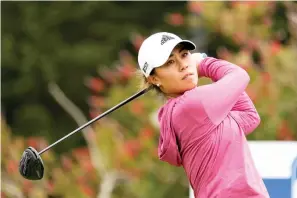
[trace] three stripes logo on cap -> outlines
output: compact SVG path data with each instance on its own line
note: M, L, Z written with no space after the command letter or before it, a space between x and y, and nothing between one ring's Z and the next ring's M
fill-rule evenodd
M148 67L148 63L146 61L143 67L143 70L145 73Z
M175 38L167 35L162 35L161 44L161 45L165 44L168 40L174 39Z

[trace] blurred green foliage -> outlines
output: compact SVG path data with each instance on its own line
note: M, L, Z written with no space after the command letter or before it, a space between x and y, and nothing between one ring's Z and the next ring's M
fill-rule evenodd
M297 140L297 125L295 121L297 114L297 68L295 62L297 55L296 41L292 38L289 26L289 20L286 13L286 7L296 7L297 3L292 3L286 4L278 2L219 2L215 3L201 2L189 2L189 8L191 12L188 20L191 27L195 28L200 27L204 27L208 33L208 38L209 42L208 54L220 58L230 61L242 67L248 71L251 77L251 82L247 91L252 98L262 119L261 125L247 138L255 140Z
M4 2L2 15L8 18L2 22L2 80L2 104L4 108L1 121L1 149L2 197L88 197L111 198L188 197L188 183L184 171L180 168L172 167L157 159L157 150L159 130L156 118L156 110L162 103L153 93L149 93L124 106L92 126L87 132L73 136L58 146L57 152L50 150L42 155L45 166L45 176L43 180L34 182L23 179L18 172L18 163L23 150L30 145L39 150L78 126L71 116L60 107L48 92L48 82L56 82L66 94L90 119L135 93L139 88L139 79L135 77L134 72L137 67L135 55L144 37L157 30L167 27L166 31L172 31L185 36L188 30L194 39L205 34L202 49L208 54L237 64L247 70L251 77L251 82L247 90L261 116L261 125L247 138L259 140L297 140L297 126L295 121L297 109L297 95L296 44L289 29L285 3L278 2L195 2L191 1L186 3L188 12L179 12L185 7L185 2L173 4L170 8L166 2L155 3L155 9L151 9L152 4L136 2ZM208 79L200 79L202 84L209 83ZM131 40L127 39L132 31ZM102 26L109 26L106 31Z
M170 12L186 10L186 2L173 2L169 4L165 2L56 2L32 2L3 1L1 12L2 22L1 47L2 56L1 61L2 92L1 96L2 102L2 114L6 117L8 124L12 127L15 134L21 134L25 136L38 135L45 136L48 140L53 141L61 137L76 128L76 124L53 99L48 91L48 83L53 81L57 83L69 98L87 114L88 108L86 101L89 91L85 84L86 75L97 75L97 68L115 67L120 49L134 49L130 42L137 32L144 33L151 32L165 29L182 33L186 31L163 22L165 16ZM76 136L54 149L62 153L75 145L80 146L85 144L81 136Z

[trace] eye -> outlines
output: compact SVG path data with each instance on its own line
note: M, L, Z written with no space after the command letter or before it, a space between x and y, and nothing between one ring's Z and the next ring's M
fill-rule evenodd
M182 58L183 57L189 56L187 55L190 53L186 52L182 54Z
M168 66L174 63L174 61L173 60L169 60L166 64Z

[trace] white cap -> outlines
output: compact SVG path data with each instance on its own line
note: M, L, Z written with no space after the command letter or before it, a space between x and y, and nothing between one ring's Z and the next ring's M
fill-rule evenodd
M140 48L138 54L138 63L140 68L145 76L148 77L154 68L162 66L168 59L172 51L178 43L183 43L188 46L188 50L192 50L196 49L196 47L194 43L188 40L182 40L181 38L174 34L166 32L160 32L152 35L145 39Z

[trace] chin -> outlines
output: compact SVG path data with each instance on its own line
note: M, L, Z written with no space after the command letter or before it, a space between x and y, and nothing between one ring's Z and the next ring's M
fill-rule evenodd
M185 92L195 88L196 86L197 88L198 80L199 79L192 79L192 80L185 82L186 81L180 82L179 81L179 85L180 86L176 87L175 88L172 92L179 94L183 94Z
M187 83L186 83L185 87L187 87L187 89L192 89L198 85L198 79L193 79L193 80Z
M192 83L190 84L189 84L185 86L181 89L183 93L184 92L190 90L198 86L196 85L198 84Z
M193 83L192 85L187 87L187 90L194 89L192 88L198 87L196 86L198 85Z

